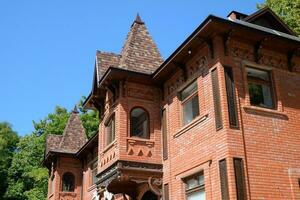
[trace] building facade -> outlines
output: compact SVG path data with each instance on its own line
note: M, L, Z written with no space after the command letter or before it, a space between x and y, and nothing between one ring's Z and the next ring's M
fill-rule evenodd
M124 45L120 54L97 51L91 92L84 104L85 108L98 110L100 118L98 134L87 140L76 109L72 113L63 136L47 136L44 165L49 169L48 199L55 200L123 199L128 200L163 200L241 199L300 199L300 48L300 38L269 9L265 8L249 15L233 11L225 19L210 15L199 26L167 59L163 60L143 21L138 15L131 27Z

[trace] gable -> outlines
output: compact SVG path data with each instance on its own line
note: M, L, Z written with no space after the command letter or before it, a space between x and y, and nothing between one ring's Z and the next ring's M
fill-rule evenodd
M262 9L261 9L245 18L243 20L247 22L251 23L268 28L282 32L288 34L296 36L294 35L296 35L280 18L270 9L266 7Z

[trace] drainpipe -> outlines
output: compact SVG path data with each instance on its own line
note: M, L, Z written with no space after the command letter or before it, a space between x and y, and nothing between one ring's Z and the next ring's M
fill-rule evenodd
M240 113L241 127L243 143L243 147L245 159L246 172L247 176L247 180L249 195L249 199L251 200L251 193L249 177L248 167L248 163L246 147L245 135L243 119L242 111L241 100L240 102L240 97L238 97L238 104ZM241 70L242 78L242 82L245 83L242 67L240 68ZM246 93L245 88L243 88L244 92L245 95Z

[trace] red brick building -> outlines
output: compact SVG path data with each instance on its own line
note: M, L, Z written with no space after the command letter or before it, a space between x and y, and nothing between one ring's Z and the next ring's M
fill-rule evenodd
M48 136L46 145L45 164L49 169L49 180L48 199L55 200L123 199L142 200L161 200L244 199L300 199L300 74L300 38L269 9L265 8L249 15L233 11L225 19L210 15L199 26L164 62L143 21L138 16L133 23L122 50L120 54L97 51L92 90L84 105L87 109L98 109L100 117L99 133L87 140L76 109L73 112L62 136Z

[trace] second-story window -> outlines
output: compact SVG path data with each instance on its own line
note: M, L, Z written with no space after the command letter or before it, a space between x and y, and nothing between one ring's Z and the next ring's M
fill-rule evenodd
M134 136L144 138L149 138L149 118L148 114L144 109L140 108L135 108L131 111L130 116L130 126L131 124L130 136Z
M75 177L72 173L68 172L67 172L63 175L62 182L62 191L67 192L74 192L75 186Z
M191 122L193 119L199 115L199 107L198 92L197 81L195 81L189 85L184 89L180 92L180 98L182 103L183 111L183 125L185 125Z
M105 130L106 144L107 145L111 144L115 139L115 117L114 115L106 122L105 126Z
M251 105L268 108L274 108L274 105L272 83L270 73L269 71L262 70L254 68L251 68L247 67L246 69L249 92L250 100Z
M96 160L92 165L92 185L96 184L97 180L97 166L98 160Z

